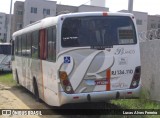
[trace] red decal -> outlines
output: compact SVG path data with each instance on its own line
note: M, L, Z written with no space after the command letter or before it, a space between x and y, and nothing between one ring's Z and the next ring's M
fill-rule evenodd
M109 68L106 72L106 80L108 83L106 85L106 90L109 91L110 91L110 82L111 74L111 70Z
M106 85L108 82L105 80L96 80L95 83L97 85Z

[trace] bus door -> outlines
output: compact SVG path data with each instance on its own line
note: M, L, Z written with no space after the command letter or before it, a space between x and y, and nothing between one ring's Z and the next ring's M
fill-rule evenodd
M40 59L45 60L46 60L46 55L47 57L46 50L46 36L45 29L41 29L43 30L40 30Z

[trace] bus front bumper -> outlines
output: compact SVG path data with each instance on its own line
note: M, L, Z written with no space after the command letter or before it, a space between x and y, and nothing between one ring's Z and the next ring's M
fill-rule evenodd
M69 103L73 103L86 102L92 102L105 101L115 99L122 99L135 98L139 98L141 87L141 85L139 86L138 87L134 89L130 89L118 90L110 91L94 92L87 93L71 94L66 94L65 92L61 92L60 99L61 97L60 101L61 99L60 103L61 105Z

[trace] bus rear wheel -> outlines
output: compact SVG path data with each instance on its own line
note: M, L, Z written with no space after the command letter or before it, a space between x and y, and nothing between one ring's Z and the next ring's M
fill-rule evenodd
M33 84L34 92L35 100L38 102L40 102L39 94L37 82L35 78L33 80Z

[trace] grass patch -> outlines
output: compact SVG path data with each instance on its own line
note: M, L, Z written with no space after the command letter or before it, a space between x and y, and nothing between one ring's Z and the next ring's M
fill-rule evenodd
M130 109L160 109L160 103L153 101L149 100L149 96L148 92L147 92L143 90L142 89L140 96L140 98L138 99L126 99L116 100L112 100L112 102L113 104L122 106L123 108Z
M158 109L156 110L160 109L160 103L156 103L156 102L145 99L124 99L120 100L112 100L111 103L118 106L121 106L122 109L133 109L138 111L142 109L144 113L144 110L151 109ZM116 118L160 118L160 115L120 115ZM107 118L109 117L107 116L108 117L104 116L101 118ZM114 117L113 118L116 117L114 115ZM110 117L108 118L112 118L112 117Z
M148 99L148 94L147 96L146 92L142 91L144 92L141 92L141 94L140 99L124 99L116 100L112 100L111 103L115 105L123 107L121 108L124 109L133 109L138 111L139 110L155 109L158 110L160 109L160 103L158 102L153 101ZM125 115L124 118L160 118L160 115Z
M12 73L0 73L0 83L4 84L5 85L12 86L16 85L15 79L14 81L13 78Z
M145 99L123 99L125 100L121 99L123 100L112 100L112 102L113 104L121 106L122 108L131 109L160 109L160 103L159 103Z

